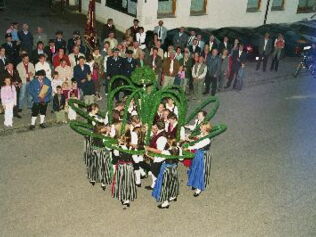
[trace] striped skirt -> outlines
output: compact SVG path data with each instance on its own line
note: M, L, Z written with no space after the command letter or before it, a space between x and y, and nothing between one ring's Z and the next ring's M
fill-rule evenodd
M119 200L124 201L128 200L132 201L137 198L137 192L135 180L134 170L132 162L126 162L120 161L116 164L112 184L112 197L116 198Z
M158 202L163 202L176 197L179 195L179 181L177 168L177 164L169 164L163 163L161 167L160 172L156 181L155 186L153 190L152 195L157 201Z
M107 148L102 148L94 146L90 138L86 138L85 146L84 159L85 164L87 169L87 176L91 181L100 182L104 184L110 184L112 180L112 171L111 156L111 152L106 149Z

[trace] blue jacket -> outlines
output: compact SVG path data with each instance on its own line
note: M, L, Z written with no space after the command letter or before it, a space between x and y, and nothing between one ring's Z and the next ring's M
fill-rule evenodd
M81 88L82 85L81 80L85 79L87 78L87 74L90 73L91 73L89 65L85 64L84 63L84 67L82 71L80 64L79 66L79 64L74 67L74 78L77 82L78 83L78 87Z
M38 97L41 89L41 86L39 80L36 78L35 78L30 82L29 87L29 94L32 96L34 104L35 103L39 103L41 102ZM45 77L43 81L44 81L44 85L46 85L50 88L49 89L44 99L45 104L51 100L52 93L52 89L51 82L48 78Z

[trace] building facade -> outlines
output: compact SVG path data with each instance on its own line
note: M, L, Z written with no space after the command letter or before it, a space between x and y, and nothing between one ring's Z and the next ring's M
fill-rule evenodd
M287 23L309 18L316 13L316 0L96 0L96 19L104 23L109 18L113 18L118 29L124 31L131 26L134 18L139 19L141 25L147 30L152 29L161 18L164 22L165 26L169 29L175 28L179 26L205 28L217 28L234 26L249 27L253 27L268 23ZM82 0L82 12L86 14L89 0Z

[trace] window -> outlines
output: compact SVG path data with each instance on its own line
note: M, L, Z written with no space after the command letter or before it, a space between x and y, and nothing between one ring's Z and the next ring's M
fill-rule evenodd
M248 0L247 7L247 12L256 12L260 10L261 2L261 0Z
M158 13L157 11L158 18L170 17L174 17L175 16L176 6L176 0L158 0Z
M315 12L316 8L316 0L299 0L297 12L300 13L302 13Z
M202 15L206 13L206 10L207 0L191 0L190 14L193 15Z
M273 0L272 3L272 5L271 10L273 11L284 10L284 0Z
M136 17L137 13L137 0L106 0L106 6L116 10L127 14L132 16Z

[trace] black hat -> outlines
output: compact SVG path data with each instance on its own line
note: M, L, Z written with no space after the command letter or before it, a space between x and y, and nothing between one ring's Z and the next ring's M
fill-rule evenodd
M73 35L80 35L80 31L76 30L73 32Z
M127 51L126 49L126 54L133 54L133 51L128 49Z
M10 33L6 33L5 35L5 39L6 38L12 37L12 34Z

